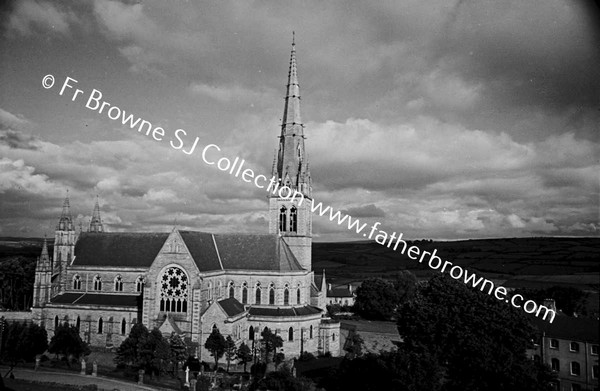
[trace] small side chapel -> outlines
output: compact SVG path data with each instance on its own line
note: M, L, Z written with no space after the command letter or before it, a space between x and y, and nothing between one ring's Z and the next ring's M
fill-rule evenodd
M34 321L45 326L51 338L57 325L67 322L78 327L83 340L95 347L116 348L126 338L133 324L141 322L150 329L156 327L167 336L174 332L197 345L200 360L212 359L203 346L215 326L225 336L230 335L238 345L244 342L252 348L260 338L260 334L266 327L281 336L284 342L282 350L288 359L304 352L340 354L340 324L326 317L326 283L324 275L314 275L311 269L312 221L310 202L312 195L311 177L304 144L304 128L300 114L300 95L297 72L295 44L293 41L278 151L273 166L273 174L280 183L302 193L306 199L301 203L274 195L269 198L269 234L218 234L174 229L170 232L112 233L104 230L97 199L87 232L76 232L67 195L55 232L54 250L51 258L45 241L36 268L33 315Z

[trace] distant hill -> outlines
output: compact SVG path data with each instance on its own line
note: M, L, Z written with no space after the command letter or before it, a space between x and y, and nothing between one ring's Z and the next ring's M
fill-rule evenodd
M504 280L521 279L525 276L553 276L550 280L569 285L586 285L597 286L600 273L600 238L546 238L522 238L486 239L455 241L413 241L408 245L416 245L422 250L431 252L436 248L438 256L470 270L477 271L486 278ZM319 273L324 269L328 278L343 282L375 276L388 277L396 271L410 270L420 278L426 278L436 272L400 253L373 242L349 242L345 243L313 243L313 270ZM570 279L563 276L577 276Z

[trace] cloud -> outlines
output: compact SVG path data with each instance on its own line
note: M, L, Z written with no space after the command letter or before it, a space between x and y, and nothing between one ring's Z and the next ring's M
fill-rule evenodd
M48 31L66 35L70 34L70 25L74 23L78 23L78 19L74 13L68 10L63 10L51 3L46 1L23 0L18 2L10 16L8 22L8 31L11 33L16 33L24 35L31 35L35 33L46 34Z
M370 217L384 217L386 216L385 212L374 204L366 205L348 208L347 210L343 210L342 213L347 214L353 217L359 218Z

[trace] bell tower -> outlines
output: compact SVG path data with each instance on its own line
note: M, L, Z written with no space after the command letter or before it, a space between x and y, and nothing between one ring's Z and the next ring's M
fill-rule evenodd
M280 187L286 186L291 190L288 196L285 191L272 194L269 198L269 212L270 216L269 232L282 236L304 269L311 271L312 219L311 209L312 199L312 191L310 171L304 143L305 139L304 130L300 113L300 93L298 81L296 60L295 39L293 39L284 109L278 147L273 164L272 174ZM304 197L298 197L298 192ZM297 194L293 198L292 194Z

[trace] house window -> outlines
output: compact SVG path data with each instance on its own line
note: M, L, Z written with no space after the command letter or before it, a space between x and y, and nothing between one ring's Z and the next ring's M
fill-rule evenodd
M119 292L123 291L123 281L121 276L119 275L117 275L114 281L114 290Z
M101 291L102 289L102 283L101 278L99 275L95 275L93 279L93 289L97 291Z
M592 345L591 348L591 354L594 355L598 355L599 347L599 345Z
M274 285L271 283L269 287L269 303L270 305L274 305L275 303L275 294Z
M77 273L73 278L73 289L76 290L80 290L81 288L81 279L79 275Z
M288 331L288 341L293 341L294 339L294 332L293 327L290 327Z
M282 206L280 210L279 219L279 228L280 232L282 232L286 231L286 215L287 209L284 207L286 206Z
M579 352L579 344L576 342L571 342L570 345L570 351L573 352Z
M556 371L556 372L560 371L560 363L559 359L555 358L552 358L551 363L551 367L552 371Z
M289 289L287 285L286 285L284 289L284 305L289 305Z
M103 332L103 319L101 318L99 318L98 323L97 332L98 334L102 334Z
M571 366L570 371L571 375L575 376L579 376L580 374L580 364L577 362L573 361L572 363L571 361Z
M142 276L138 276L136 280L136 292L142 292L144 284L144 280Z
M169 312L175 312L179 313L183 312L187 312L188 290L188 278L185 272L180 267L173 266L165 270L160 280L161 287L160 292L160 311Z
M294 207L292 207L290 211L290 231L293 232L297 232L297 209Z
M123 317L121 324L121 334L124 335L126 334L126 321Z
M260 283L257 283L255 291L255 304L261 304L261 290Z
M247 285L244 281L242 288L242 302L243 304L247 304L248 302L248 290Z
M550 342L550 348L553 349L558 349L559 347L559 341L556 339L551 339Z

